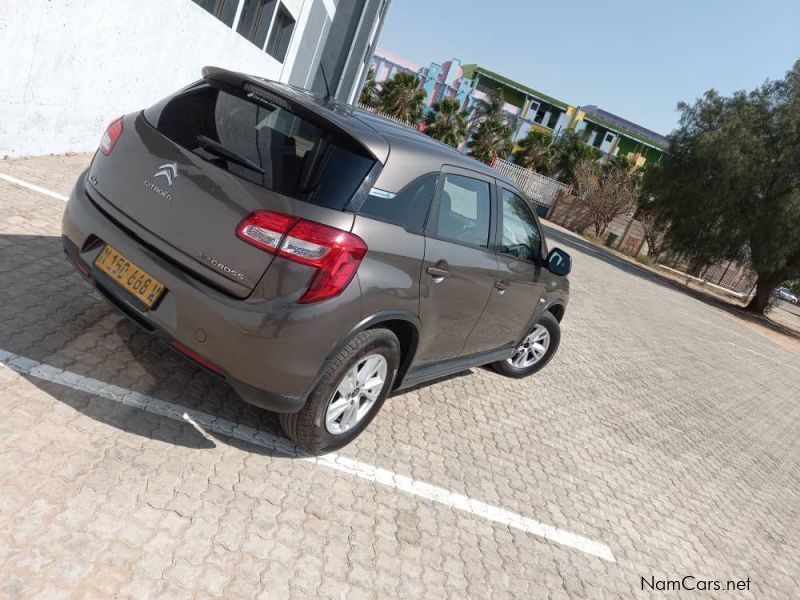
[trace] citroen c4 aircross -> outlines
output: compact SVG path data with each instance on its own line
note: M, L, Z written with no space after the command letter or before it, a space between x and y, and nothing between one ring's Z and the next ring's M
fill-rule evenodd
M537 217L522 192L498 172L412 129L300 89L208 66L202 79L142 111L126 115L109 124L89 169L78 178L63 219L63 243L67 260L121 313L192 361L225 379L243 400L279 414L283 432L308 452L321 452L345 445L369 425L390 393L486 363L505 376L522 377L542 369L557 351L569 290L570 257L558 248L548 252Z

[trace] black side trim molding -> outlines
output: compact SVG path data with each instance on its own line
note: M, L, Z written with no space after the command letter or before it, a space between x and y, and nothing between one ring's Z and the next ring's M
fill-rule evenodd
M404 390L424 382L450 375L475 367L510 358L514 353L514 348L509 345L492 350L413 368L409 371L397 390Z

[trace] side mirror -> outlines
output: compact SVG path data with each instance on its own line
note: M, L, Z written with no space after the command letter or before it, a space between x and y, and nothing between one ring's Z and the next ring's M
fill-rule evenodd
M560 276L565 276L570 273L572 265L572 260L569 254L558 248L553 248L547 256L545 260L547 268L553 274Z

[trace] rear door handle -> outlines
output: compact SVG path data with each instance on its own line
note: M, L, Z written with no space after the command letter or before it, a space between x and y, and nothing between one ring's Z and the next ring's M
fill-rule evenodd
M495 287L498 291L501 294L505 293L508 287L508 282L504 281L498 281L495 283Z
M448 276L449 272L448 270L432 266L428 266L426 269L427 273L431 275L435 280L440 280Z

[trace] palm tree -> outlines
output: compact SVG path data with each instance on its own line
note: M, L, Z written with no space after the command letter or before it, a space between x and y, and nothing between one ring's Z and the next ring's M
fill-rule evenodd
M631 174L636 174L641 179L644 173L644 169L639 169L632 160L623 155L606 155L602 163L602 169L605 171L624 170Z
M491 164L496 157L506 156L513 150L513 143L510 128L503 119L496 117L482 120L478 125L476 131L468 142L469 154L484 163Z
M513 150L512 130L507 113L503 109L505 103L502 88L496 88L489 92L487 100L479 101L473 113L470 125L472 133L468 142L469 154L487 164L491 164L495 158L507 156Z
M553 144L554 156L554 170L558 179L566 183L574 184L575 176L575 167L583 160L596 161L601 157L600 151L586 143L586 134L571 130L562 133Z
M379 98L382 112L391 117L416 125L422 117L423 104L426 96L425 91L420 88L419 78L415 74L408 72L399 72L391 79L384 82L379 93Z
M432 110L427 113L424 119L426 134L452 147L458 147L466 137L467 125L466 115L461 109L459 101L450 97L444 97L432 105Z
M481 121L495 117L507 120L507 113L504 112L503 108L505 104L503 91L502 88L495 88L488 93L486 100L478 100L476 104L470 120L470 125L474 126Z
M519 142L519 148L514 155L516 164L524 168L532 169L542 174L547 175L551 173L553 168L555 151L554 153L552 135L551 133L532 128L528 132L525 138Z
M373 108L379 106L378 88L378 84L375 78L375 72L374 68L370 67L365 81L360 93L358 102L362 105Z

